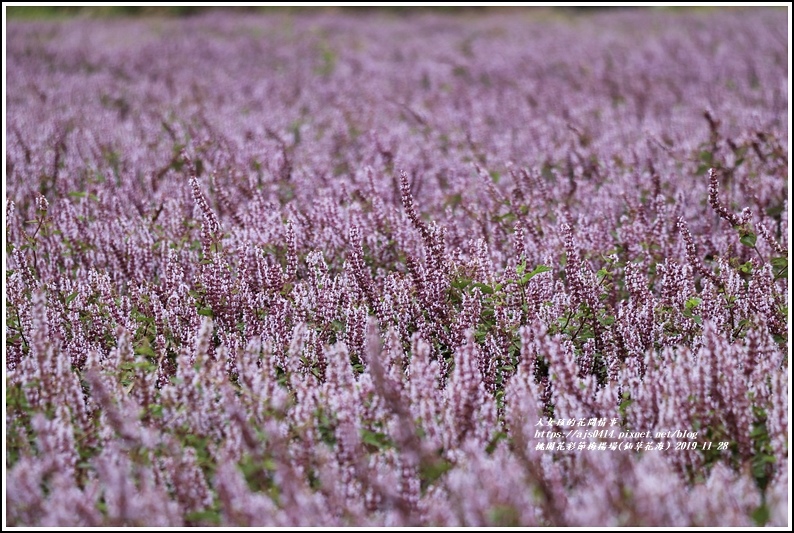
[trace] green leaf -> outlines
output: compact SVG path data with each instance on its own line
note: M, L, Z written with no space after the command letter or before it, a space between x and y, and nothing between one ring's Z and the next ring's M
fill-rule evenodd
M533 276L541 273L550 271L554 270L551 267L543 265L538 265L530 274Z
M490 455L496 448L498 444L501 440L507 440L509 436L507 435L509 434L499 431L494 436L488 444L485 451Z
M438 459L438 460L421 464L419 468L419 477L421 482L421 486L425 489L432 484L448 471L453 468L453 464L445 459Z
M752 267L753 265L751 261L748 261L738 267L739 271L745 274L751 274L752 272Z
M771 206L766 209L766 214L771 217L775 218L779 217L782 213L784 209L784 205L782 201L778 203Z
M771 514L769 509L766 504L762 504L751 513L751 517L757 526L763 526L769 521Z
M362 428L361 433L361 439L363 443L368 444L378 449L384 449L392 447L393 445L387 434L370 431Z
M788 278L788 262L787 257L779 256L781 257L773 257L771 261L773 268L777 271L775 274L775 279L784 278Z
M613 324L616 320L614 316L610 315L606 315L602 316L599 316L598 319L601 324L605 326L609 326Z
M526 269L526 260L523 260L516 268L516 272L519 277L523 275Z
M702 303L702 299L695 297L688 299L685 304L685 308L688 310L691 310L695 308Z
M531 279L538 274L545 272L552 271L552 268L544 265L539 265L532 271L523 275L520 281L520 284L523 285L527 283Z
M155 320L154 317L148 316L144 314L137 310L132 310L132 318L138 322L146 324L154 324Z
M515 214L511 212L508 212L504 214L499 216L494 217L496 221L499 221L509 223L514 222L517 218Z
M145 341L138 345L134 350L135 354L153 357L157 356L156 352L152 349L148 341Z
M489 286L485 284L481 283L474 283L470 286L473 288L478 288L485 294L493 294L494 290Z
M153 418L159 418L157 419L163 418L164 409L161 404L150 404L148 407L149 412Z
M462 290L464 289L471 284L472 280L467 278L461 278L454 280L451 284L452 287L455 288Z
M743 232L740 241L743 245L750 247L754 247L757 239L757 236L753 233L749 231Z
M214 510L202 510L198 511L192 511L186 514L185 519L190 522L200 522L211 523L217 525L221 525L221 515L220 511Z
M78 293L76 291L72 293L65 298L65 305L67 306L77 297Z
M199 315L213 317L213 312L211 308L207 307L203 308L201 308L197 311Z
M627 411L634 402L630 397L629 393L623 393L623 398L618 407L620 416L625 419Z

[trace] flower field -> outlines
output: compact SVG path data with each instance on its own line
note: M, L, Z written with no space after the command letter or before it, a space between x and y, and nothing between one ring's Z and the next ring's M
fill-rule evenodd
M692 10L635 9L579 14L523 9L470 12L211 12L191 17L7 22L5 265L5 519L12 526L787 526L789 518L788 15L786 8Z

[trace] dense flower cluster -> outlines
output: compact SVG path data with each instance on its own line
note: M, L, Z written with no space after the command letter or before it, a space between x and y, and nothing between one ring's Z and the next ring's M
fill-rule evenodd
M582 16L521 10L483 15L281 14L259 17L218 13L181 20L18 22L8 23L6 259L6 515L9 526L313 525L736 526L788 524L788 79L786 10L765 8L698 12L634 10ZM615 421L615 426L579 427L592 419Z

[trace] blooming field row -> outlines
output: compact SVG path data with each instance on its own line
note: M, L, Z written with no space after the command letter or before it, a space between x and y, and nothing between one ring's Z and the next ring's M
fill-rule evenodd
M9 525L153 526L158 525L588 525L694 526L785 525L788 519L788 80L786 10L773 9L662 13L639 10L576 17L522 10L476 16L308 14L241 17L220 13L181 20L13 22L8 25L6 261L6 517Z

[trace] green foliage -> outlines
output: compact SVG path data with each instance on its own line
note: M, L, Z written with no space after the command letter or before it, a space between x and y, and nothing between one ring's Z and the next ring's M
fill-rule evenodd
M628 411L630 407L634 402L631 398L630 392L623 392L621 395L621 400L618 407L618 411L622 421L624 427L627 421L627 417Z
M394 447L394 444L387 434L362 428L360 432L361 439L366 448L368 448L370 452L385 450Z
M750 516L756 526L761 527L767 524L770 518L770 510L765 501L754 510L753 510Z
M181 444L182 448L190 447L195 450L197 464L208 479L212 478L217 468L217 464L212 456L211 448L216 446L220 443L213 441L209 436L194 434L188 427L183 427L175 432Z
M521 274L519 273L520 278L514 282L520 286L524 286L536 275L544 272L548 272L553 270L552 268L544 265L539 265L529 273ZM523 266L526 263L522 263Z
M190 512L185 515L185 520L188 525L192 526L209 527L220 526L222 523L222 512L217 506L213 508Z
M774 279L788 278L788 261L787 257L783 256L779 256L777 257L773 257L770 261L772 265L774 274Z
M757 240L757 236L753 233L748 231L740 234L741 235L740 242L744 245L750 247L754 247Z
M495 451L501 441L509 439L509 435L502 431L498 431L493 437L488 444L486 448L486 453L491 454Z
M335 433L337 422L335 413L329 413L324 409L318 409L315 415L316 425L321 441L331 447L335 446L337 442Z
M425 461L420 464L418 476L420 480L420 488L423 495L427 490L427 489L439 480L442 476L453 468L454 464L443 458L439 457L432 461Z
M511 505L496 505L489 512L489 524L495 527L518 527L522 526L520 511Z
M755 420L750 436L753 442L753 446L754 454L751 461L751 470L756 483L761 490L765 491L774 474L775 459L774 453L771 447L771 442L766 423L767 416L765 411L760 407L756 405L754 408Z
M23 451L33 449L35 442L35 434L32 429L31 423L32 409L25 394L22 384L12 382L6 377L5 394L7 424L6 429L6 469L11 468L17 463ZM37 387L38 383L31 381L30 386Z
M250 453L244 455L238 464L243 475L250 490L257 492L262 492L266 493L275 499L278 499L278 488L274 480L274 476L277 466L276 462L270 457L258 457Z
M702 325L702 317L693 311L702 303L701 299L696 297L692 297L685 302L685 307L682 313L685 317L692 319L697 325Z
M706 173L709 169L715 166L713 152L709 149L702 149L698 154L698 159L700 163L695 172L698 175L702 175Z

